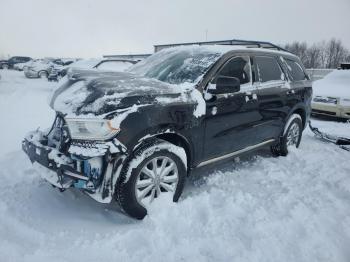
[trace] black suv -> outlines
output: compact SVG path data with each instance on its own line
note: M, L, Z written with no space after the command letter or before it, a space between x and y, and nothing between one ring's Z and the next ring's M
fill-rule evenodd
M135 65L127 72L100 72L84 70L69 71L67 81L53 93L50 105L57 113L52 127L47 132L35 131L27 135L22 144L23 149L41 171L41 176L61 190L71 187L79 188L99 202L107 203L116 200L127 214L141 220L147 213L147 209L154 200L168 193L174 201L178 200L183 190L186 178L192 169L204 166L264 147L270 147L274 156L286 156L290 146L299 147L303 129L309 118L312 86L303 66L297 57L287 52L240 46L184 46L164 49Z
M8 60L2 60L0 63L0 68L3 69L13 69L13 66L16 64L20 63L24 63L28 62L32 60L33 59L29 57L15 56L13 57L12 57Z

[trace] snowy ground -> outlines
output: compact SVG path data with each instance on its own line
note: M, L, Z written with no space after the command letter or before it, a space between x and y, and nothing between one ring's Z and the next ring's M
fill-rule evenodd
M111 206L101 205L77 191L67 191L62 194L41 180L34 172L29 161L19 147L26 132L39 126L46 127L53 121L54 113L49 110L46 102L47 96L54 85L39 79L25 79L23 73L0 70L0 117L1 121L0 152L0 261L166 261L293 261L297 262L326 261L346 262L350 260L350 154L332 145L325 144L315 139L310 131L306 130L299 150L293 150L288 157L274 158L265 150L257 156L248 156L237 163L228 163L214 168L197 171L187 184L184 194L178 204L167 204L166 198L156 204L149 215L142 221L136 221L127 217ZM314 124L331 133L349 135L350 124L316 120Z

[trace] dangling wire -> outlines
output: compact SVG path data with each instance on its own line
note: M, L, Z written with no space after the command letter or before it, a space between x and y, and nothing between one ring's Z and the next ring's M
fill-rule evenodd
M56 122L58 118L58 114L56 114L55 118L51 127L49 131L46 135L47 138L53 130L56 125Z

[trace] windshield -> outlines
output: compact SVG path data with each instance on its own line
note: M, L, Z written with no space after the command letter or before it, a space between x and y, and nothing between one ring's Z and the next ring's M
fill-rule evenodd
M222 50L218 49L199 46L181 46L183 47L169 48L156 53L132 67L129 71L146 77L153 78L172 84L192 83L196 84L205 73L206 73L210 66L216 62L222 54Z

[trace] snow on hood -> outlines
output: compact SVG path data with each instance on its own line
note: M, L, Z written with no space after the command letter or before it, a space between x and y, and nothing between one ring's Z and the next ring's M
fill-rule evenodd
M344 98L350 98L350 70L334 70L334 71L330 73L322 79L318 80L313 83L313 88L314 96L326 96Z
M205 102L200 92L191 85L173 85L154 79L148 78L130 73L122 72L100 72L96 70L72 70L69 74L66 82L53 93L50 104L53 109L64 114L68 117L77 117L81 118L88 117L103 117L113 112L122 112L123 119L130 113L137 111L139 107L155 103L164 104L183 102L197 104L193 116L198 117L205 114Z

